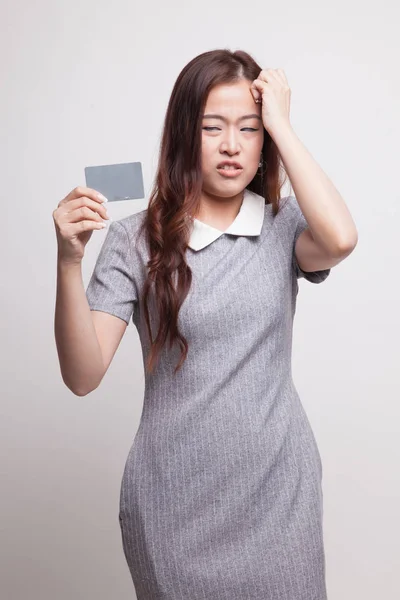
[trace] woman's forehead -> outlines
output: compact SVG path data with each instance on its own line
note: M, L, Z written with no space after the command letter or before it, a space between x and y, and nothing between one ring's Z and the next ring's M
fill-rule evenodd
M260 115L261 107L255 101L250 89L251 82L246 80L232 84L222 84L214 87L210 92L207 98L205 109L203 114L217 114L223 117L235 120L248 114L253 114Z

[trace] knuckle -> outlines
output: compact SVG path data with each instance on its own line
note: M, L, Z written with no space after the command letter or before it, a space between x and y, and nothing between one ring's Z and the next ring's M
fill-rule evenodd
M55 223L59 223L61 218L62 217L64 213L62 211L58 210L57 210L53 212L53 218Z

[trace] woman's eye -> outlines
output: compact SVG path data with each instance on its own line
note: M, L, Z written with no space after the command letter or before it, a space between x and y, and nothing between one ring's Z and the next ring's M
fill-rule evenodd
M215 127L208 126L210 127L205 127L202 129L209 130L215 129L219 130L219 128ZM258 131L258 129L250 128L241 128L244 130L246 129L252 131Z

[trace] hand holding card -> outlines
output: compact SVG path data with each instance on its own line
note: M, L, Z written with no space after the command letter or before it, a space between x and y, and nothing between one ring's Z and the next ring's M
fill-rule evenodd
M61 264L79 264L84 256L84 249L94 230L102 229L106 226L105 221L109 219L104 201L97 192L96 190L83 187L76 187L64 198L59 202L58 206L53 212L53 219L56 231L58 246L58 262Z

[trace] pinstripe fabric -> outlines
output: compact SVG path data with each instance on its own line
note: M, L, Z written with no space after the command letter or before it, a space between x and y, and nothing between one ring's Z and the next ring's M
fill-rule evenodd
M188 247L187 260L193 275L192 286L179 312L179 327L189 344L188 358L176 376L173 371L180 355L179 348L164 347L158 367L153 375L145 375L144 403L139 427L127 458L122 481L119 513L123 546L138 600L326 600L323 524L322 466L315 438L293 381L291 369L292 327L300 276L315 284L324 281L331 270L307 273L300 270L294 254L294 243L307 224L293 195L281 200L281 208L274 220L270 204L251 218L262 220L259 235L224 233L197 250ZM135 324L139 332L144 360L150 352L140 297L148 256L143 238L137 239L136 234L145 210L111 224L86 292L91 310L103 310ZM260 202L260 197L246 190L246 207ZM153 310L150 317L154 334L158 323Z

